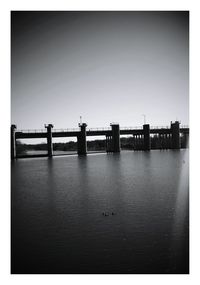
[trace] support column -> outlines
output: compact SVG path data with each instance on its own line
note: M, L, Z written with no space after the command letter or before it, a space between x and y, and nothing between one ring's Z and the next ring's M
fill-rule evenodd
M159 133L159 148L162 149L162 135L163 134Z
M163 137L163 141L164 149L166 149L166 134L164 132Z
M48 157L52 157L53 155L53 150L52 135L52 131L53 125L51 124L47 124L49 125L45 125L45 128L47 128L47 145L48 153Z
M184 148L188 148L189 140L188 141L189 135L185 133L183 133L182 142L182 147Z
M138 135L136 133L135 138L135 149L138 150Z
M189 134L186 134L186 148L189 148Z
M86 134L86 130L87 124L85 123L81 123L80 125L79 123L80 131L77 137L78 153L78 155L86 155L87 153L87 149Z
M174 122L176 123L172 123L171 121L171 125L172 141L172 149L180 149L180 126L179 128L180 123L177 121Z
M111 139L110 135L106 135L106 152L111 152Z
M138 136L139 137L138 144L138 148L139 146L138 150L141 150L142 148L142 137L140 133Z
M169 134L166 135L167 143L167 149L171 148L170 147L169 140L170 142L169 138Z
M15 129L18 127L15 125L11 125L11 160L14 160L16 157L16 144L15 133Z
M120 152L120 131L119 124L111 124L112 130L112 151L115 153Z
M135 135L133 135L133 150L135 150Z
M151 148L150 132L150 126L149 124L145 124L144 126L143 124L144 139L144 150L150 150Z

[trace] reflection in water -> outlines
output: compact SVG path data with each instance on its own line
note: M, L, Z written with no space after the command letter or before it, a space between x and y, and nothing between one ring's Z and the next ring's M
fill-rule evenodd
M175 271L180 265L180 264L185 267L185 270L187 270L189 263L189 218L188 214L189 208L189 177L188 173L189 169L189 163L188 152L185 152L183 156L181 157L180 166L179 178L178 183L176 200L175 209L174 219L172 231L172 252L174 253L172 261L173 267ZM177 251L179 254L178 258L176 255ZM184 262L186 260L188 262ZM183 261L183 265L182 265L182 261Z
M99 154L80 157L76 156L30 159L19 160L12 164L12 272L21 273L188 273L188 150L175 151L125 152L119 154ZM102 215L105 211L109 215ZM112 211L116 215L111 215Z

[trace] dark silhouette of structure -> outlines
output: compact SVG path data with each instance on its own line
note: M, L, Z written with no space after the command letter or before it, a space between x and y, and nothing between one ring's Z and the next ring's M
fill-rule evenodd
M12 124L11 127L11 159L13 160L16 156L16 143L15 132L16 134L15 130L17 127L17 126Z
M120 152L120 131L119 124L111 124L112 132L111 138L112 144L111 151L115 153Z
M47 130L47 142L48 156L51 157L53 156L53 151L52 136L52 131L53 125L51 124L47 124L49 125L45 125L45 127Z
M78 155L87 155L87 136L106 136L106 152L119 153L120 151L120 135L133 135L133 150L140 150L149 151L152 149L176 149L185 148L188 146L189 134L189 128L185 126L180 127L180 122L176 121L173 124L172 121L170 127L152 127L148 124L144 124L142 128L120 128L119 124L115 123L110 124L110 128L92 129L86 129L88 124L84 123L79 123L79 129L54 130L52 124L44 125L47 131L41 130L37 130L33 131L17 130L17 125L11 125L11 159L16 159L16 139L23 139L46 138L47 142L48 156L51 157L53 156L53 147L52 138L57 137L77 137L77 149Z
M79 124L80 130L80 131L77 136L78 148L78 154L81 155L86 155L87 153L87 149L86 134L86 130L87 124L85 123L81 123Z
M180 133L179 122L177 121L174 123L171 122L171 126L172 138L172 149L180 149L181 146L180 141Z
M144 135L143 133L144 139L143 139L144 141L144 150L150 150L151 148L150 132L150 126L149 124L145 124L144 126L143 124L143 131Z

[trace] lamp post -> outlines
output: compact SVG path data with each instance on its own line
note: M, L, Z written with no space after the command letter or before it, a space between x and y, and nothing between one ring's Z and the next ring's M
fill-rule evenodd
M144 114L141 115L144 117L144 126L146 123L146 115Z

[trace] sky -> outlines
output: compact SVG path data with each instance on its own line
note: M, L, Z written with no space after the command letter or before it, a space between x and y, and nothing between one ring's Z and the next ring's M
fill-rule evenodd
M17 125L17 129L42 129L46 123L52 123L55 128L77 128L82 115L82 121L87 123L89 127L108 127L113 122L118 122L121 127L132 126L141 126L144 122L144 113L146 117L146 122L153 126L163 126L170 125L170 121L180 120L183 125L189 125L189 12L140 12L136 11L120 12L58 12L11 11L11 122Z

